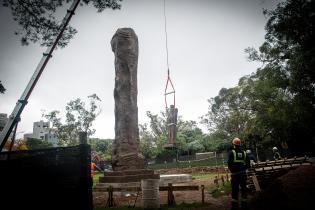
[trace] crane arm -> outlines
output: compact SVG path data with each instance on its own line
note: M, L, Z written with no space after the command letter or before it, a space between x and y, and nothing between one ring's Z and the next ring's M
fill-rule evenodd
M4 146L14 127L19 120L22 112L28 101L28 99L47 64L49 60L52 56L52 54L58 43L63 33L71 19L80 1L81 0L74 0L62 22L60 31L53 44L49 47L48 47L39 63L37 67L23 93L19 100L17 102L14 109L9 117L9 118L5 126L0 134L0 152L1 152Z

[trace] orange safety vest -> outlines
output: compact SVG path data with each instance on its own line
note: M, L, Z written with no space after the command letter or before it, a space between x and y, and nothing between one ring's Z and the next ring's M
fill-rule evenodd
M94 173L95 163L91 163L91 177L94 177Z

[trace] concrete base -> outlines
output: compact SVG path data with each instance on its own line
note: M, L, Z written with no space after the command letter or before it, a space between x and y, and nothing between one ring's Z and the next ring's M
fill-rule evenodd
M192 181L192 175L190 174L172 174L168 175L160 175L160 181L159 185L162 186L166 186L170 183L172 184L187 183Z

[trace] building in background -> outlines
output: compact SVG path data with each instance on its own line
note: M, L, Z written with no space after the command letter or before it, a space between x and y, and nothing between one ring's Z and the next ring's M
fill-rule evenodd
M0 113L0 131L2 131L6 124L8 120L7 114L3 113Z
M49 122L45 122L41 120L41 121L33 123L33 133L24 134L24 139L32 138L45 140L54 145L52 146L57 146L58 142L58 140L57 136L50 128L50 124Z

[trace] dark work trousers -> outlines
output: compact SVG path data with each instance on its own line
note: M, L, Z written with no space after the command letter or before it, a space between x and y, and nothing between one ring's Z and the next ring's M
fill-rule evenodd
M247 207L247 194L246 183L247 177L245 172L238 173L232 174L231 178L232 196L232 209L237 209L238 207L238 201L239 187L241 187L241 197L242 197L241 201L242 209L246 209Z

